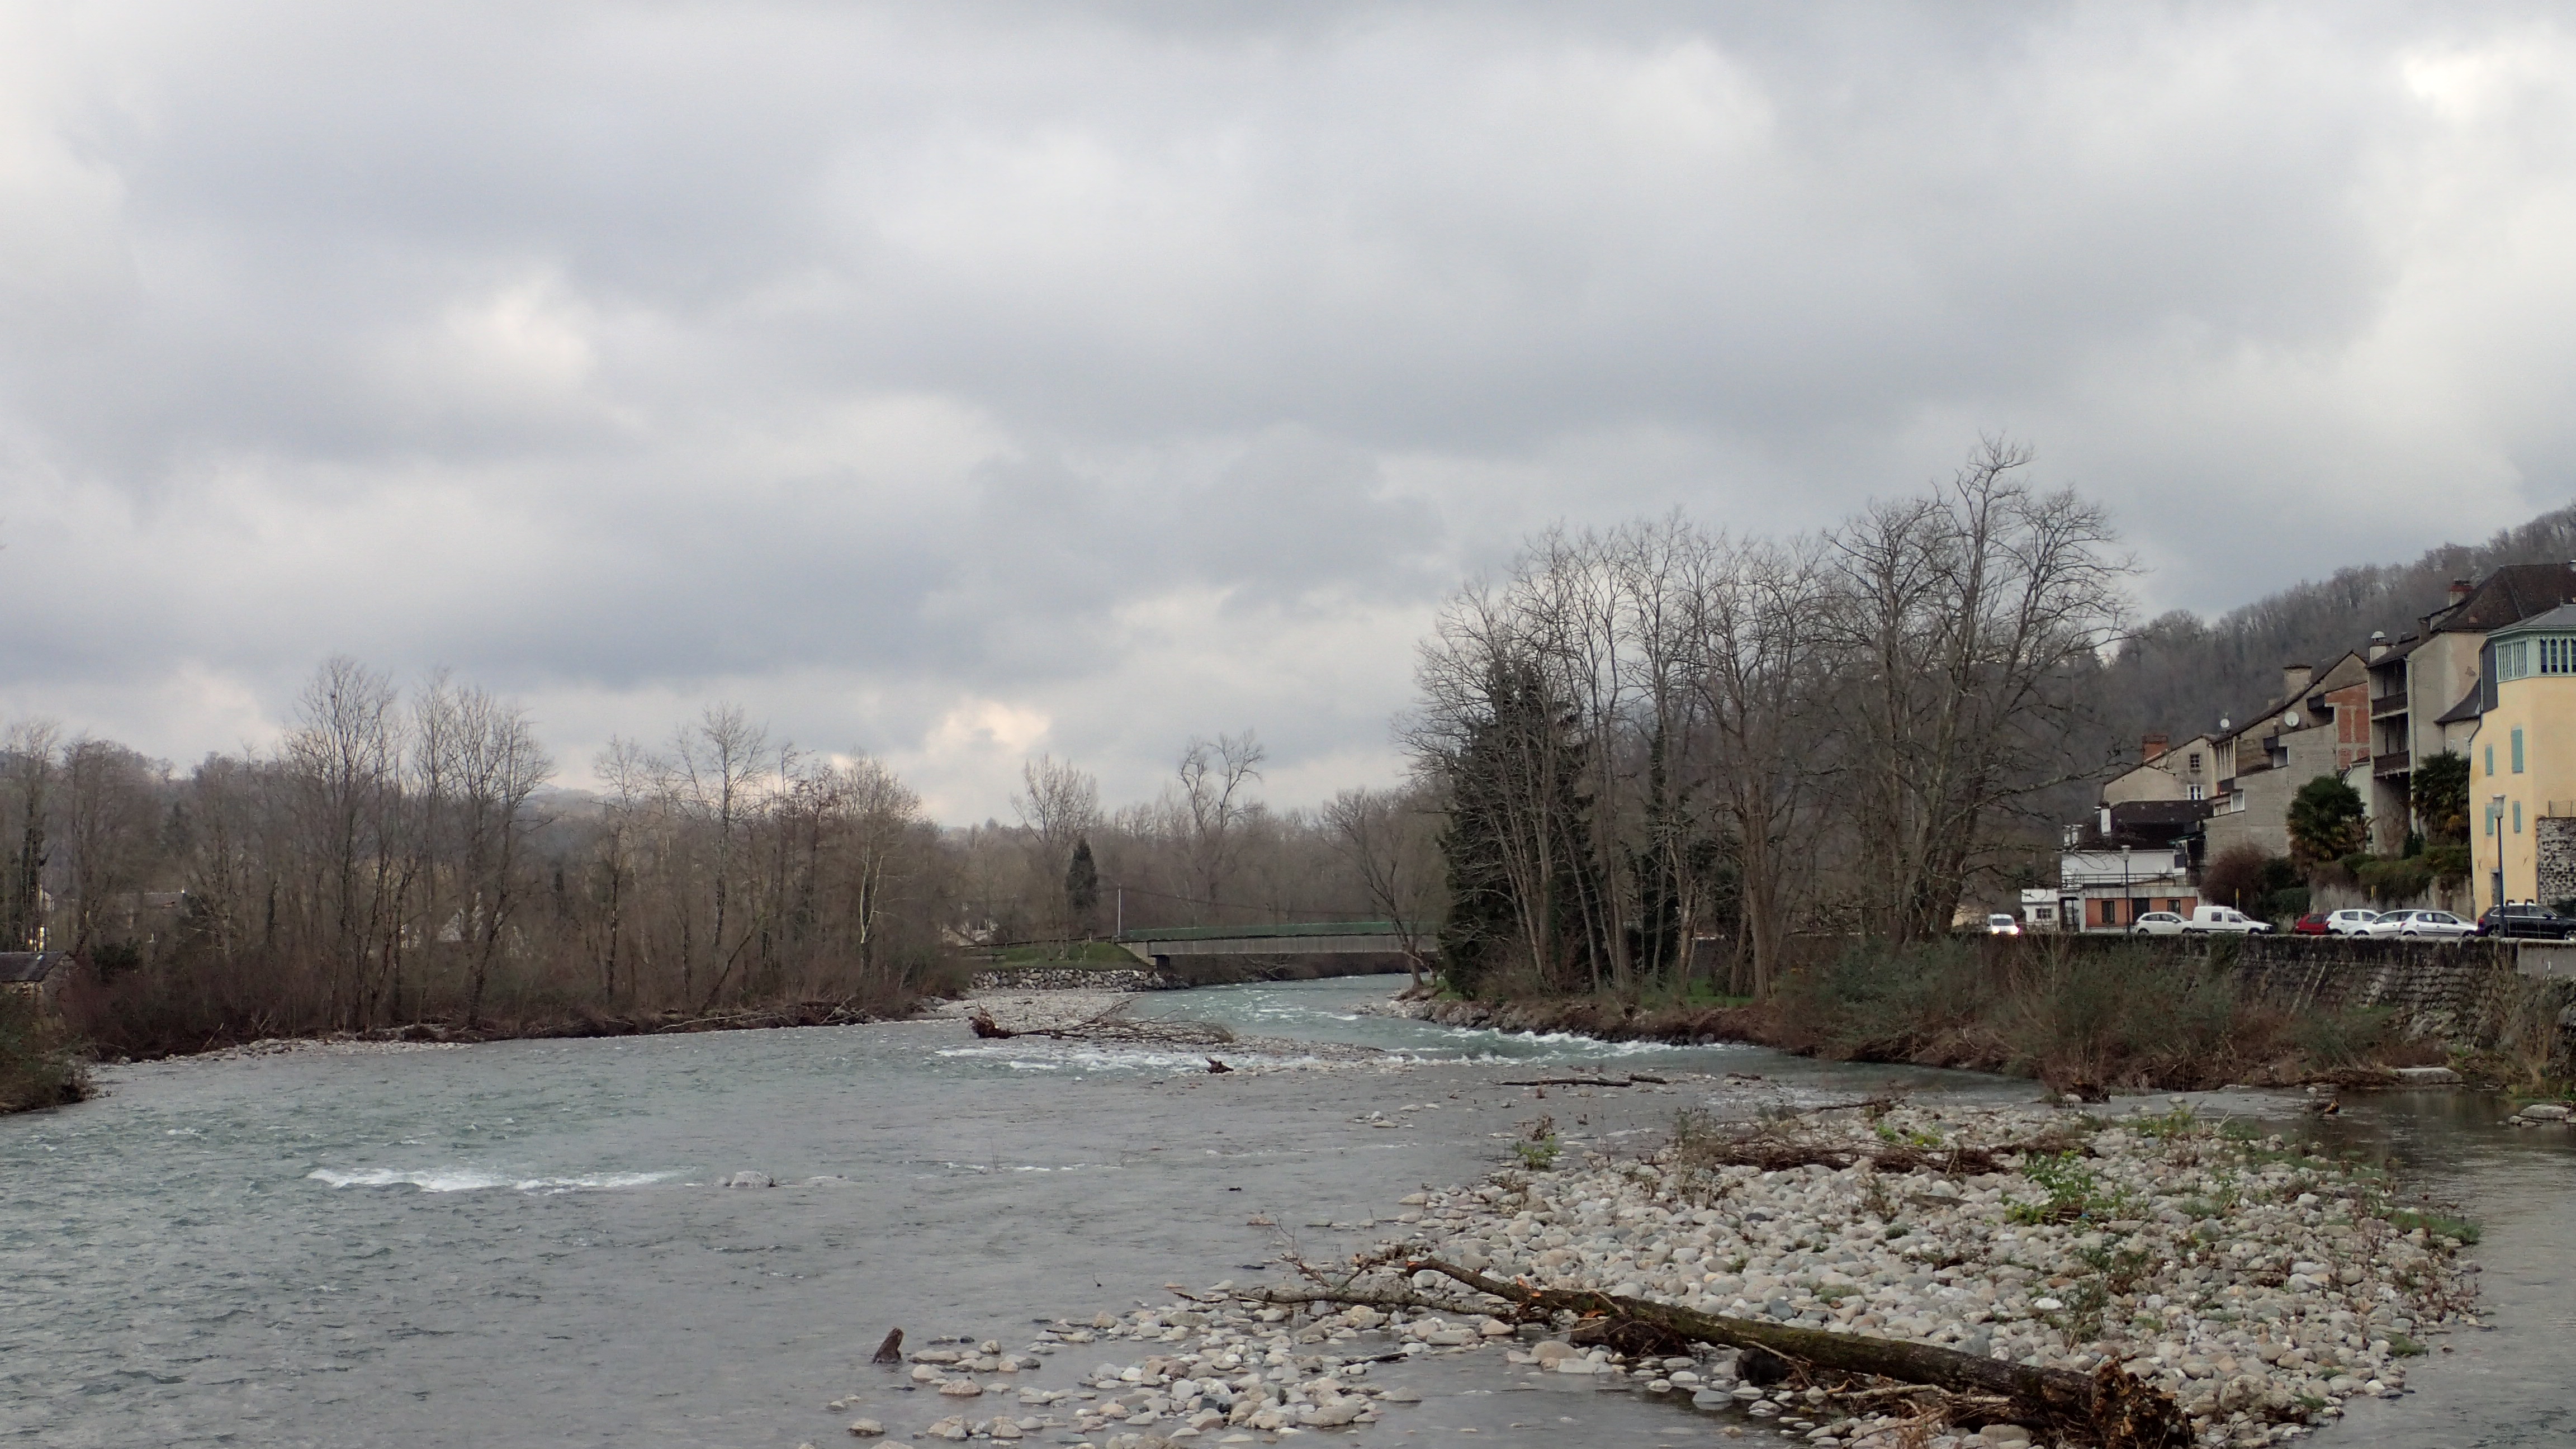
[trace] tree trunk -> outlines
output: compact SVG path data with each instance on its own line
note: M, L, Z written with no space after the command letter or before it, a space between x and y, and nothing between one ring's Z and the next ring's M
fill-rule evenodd
M2111 1449L2191 1449L2189 1424L2170 1396L2107 1362L2094 1375L2032 1367L1931 1346L1712 1315L1632 1297L1587 1291L1536 1289L1426 1258L1406 1265L1412 1272L1429 1271L1528 1309L1573 1313L1604 1322L1586 1336L1598 1339L1686 1340L1767 1352L1812 1368L1891 1379L1957 1393L2009 1400L2014 1421L2045 1433ZM1281 1301L1335 1300L1331 1292L1300 1292ZM1352 1299L1386 1296L1354 1293Z

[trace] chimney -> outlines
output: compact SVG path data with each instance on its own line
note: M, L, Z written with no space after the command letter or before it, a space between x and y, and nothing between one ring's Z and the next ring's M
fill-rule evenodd
M2167 752L2170 737L2163 733L2149 733L2142 738L2141 763L2153 762Z
M2368 662L2375 663L2389 651L2390 646L2384 631L2373 631L2370 636L2366 658Z
M2111 837L2113 830L2112 808L2107 804L2100 806L2099 817L2100 834L2106 842Z
M2284 664L2283 669L2283 698L2294 705L2302 698L2313 675L2313 668L2306 664Z
M2451 605L2455 606L2465 601L2473 591L2473 582L2468 579L2453 579L2448 585L2448 600Z

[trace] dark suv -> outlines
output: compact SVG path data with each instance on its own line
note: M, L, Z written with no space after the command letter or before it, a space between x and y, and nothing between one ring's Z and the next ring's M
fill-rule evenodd
M2491 908L2478 919L2477 932L2483 936L2533 938L2565 941L2576 937L2576 919L2559 915L2548 908L2530 904L2508 904Z

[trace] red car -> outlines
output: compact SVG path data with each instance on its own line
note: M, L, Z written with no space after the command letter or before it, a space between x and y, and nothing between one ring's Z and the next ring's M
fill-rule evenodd
M2325 935L2330 934L2327 915L2323 913L2311 913L2300 918L2292 928L2292 934L2313 935Z

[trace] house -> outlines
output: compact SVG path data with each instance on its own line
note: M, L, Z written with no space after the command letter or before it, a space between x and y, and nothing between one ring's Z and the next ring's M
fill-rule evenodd
M2372 760L2372 722L2369 706L2369 667L2366 653L2353 650L2319 674L2303 663L2284 666L2282 695L2268 702L2262 715L2210 737L2218 787L2206 830L2207 849L2214 855L2246 845L2275 856L2289 853L2288 810L2298 790L2320 775L2343 776Z
M2198 866L2198 848L2210 803L2190 800L2137 800L2103 804L2091 820L2065 828L2054 915L2062 930L2123 931L2148 911L2170 911L2187 916L2199 903L2194 877ZM2024 892L2024 915L2035 921L2032 893Z
M2508 900L2550 903L2576 898L2576 603L2489 632L2483 650L2480 677L2470 702L2474 721L2469 737L2473 906L2479 911Z
M2397 854L2416 825L2411 808L2411 774L2419 762L2447 749L2459 754L2476 728L2483 647L2492 633L2576 601L2576 564L2544 563L2500 567L2481 581L2453 580L2445 607L2419 619L2419 632L2391 643L2375 636L2368 654L2373 755L2370 790L2365 796L2374 825L2374 845L2382 854Z
M35 1000L41 1010L50 1011L61 986L70 974L72 958L68 953L45 951L0 952L0 990Z
M2209 735L2197 735L2171 746L2165 734L2149 734L2143 737L2139 763L2105 783L2100 796L2104 804L2120 804L2144 800L2167 801L2198 801L2210 798L2215 786L2214 757Z

